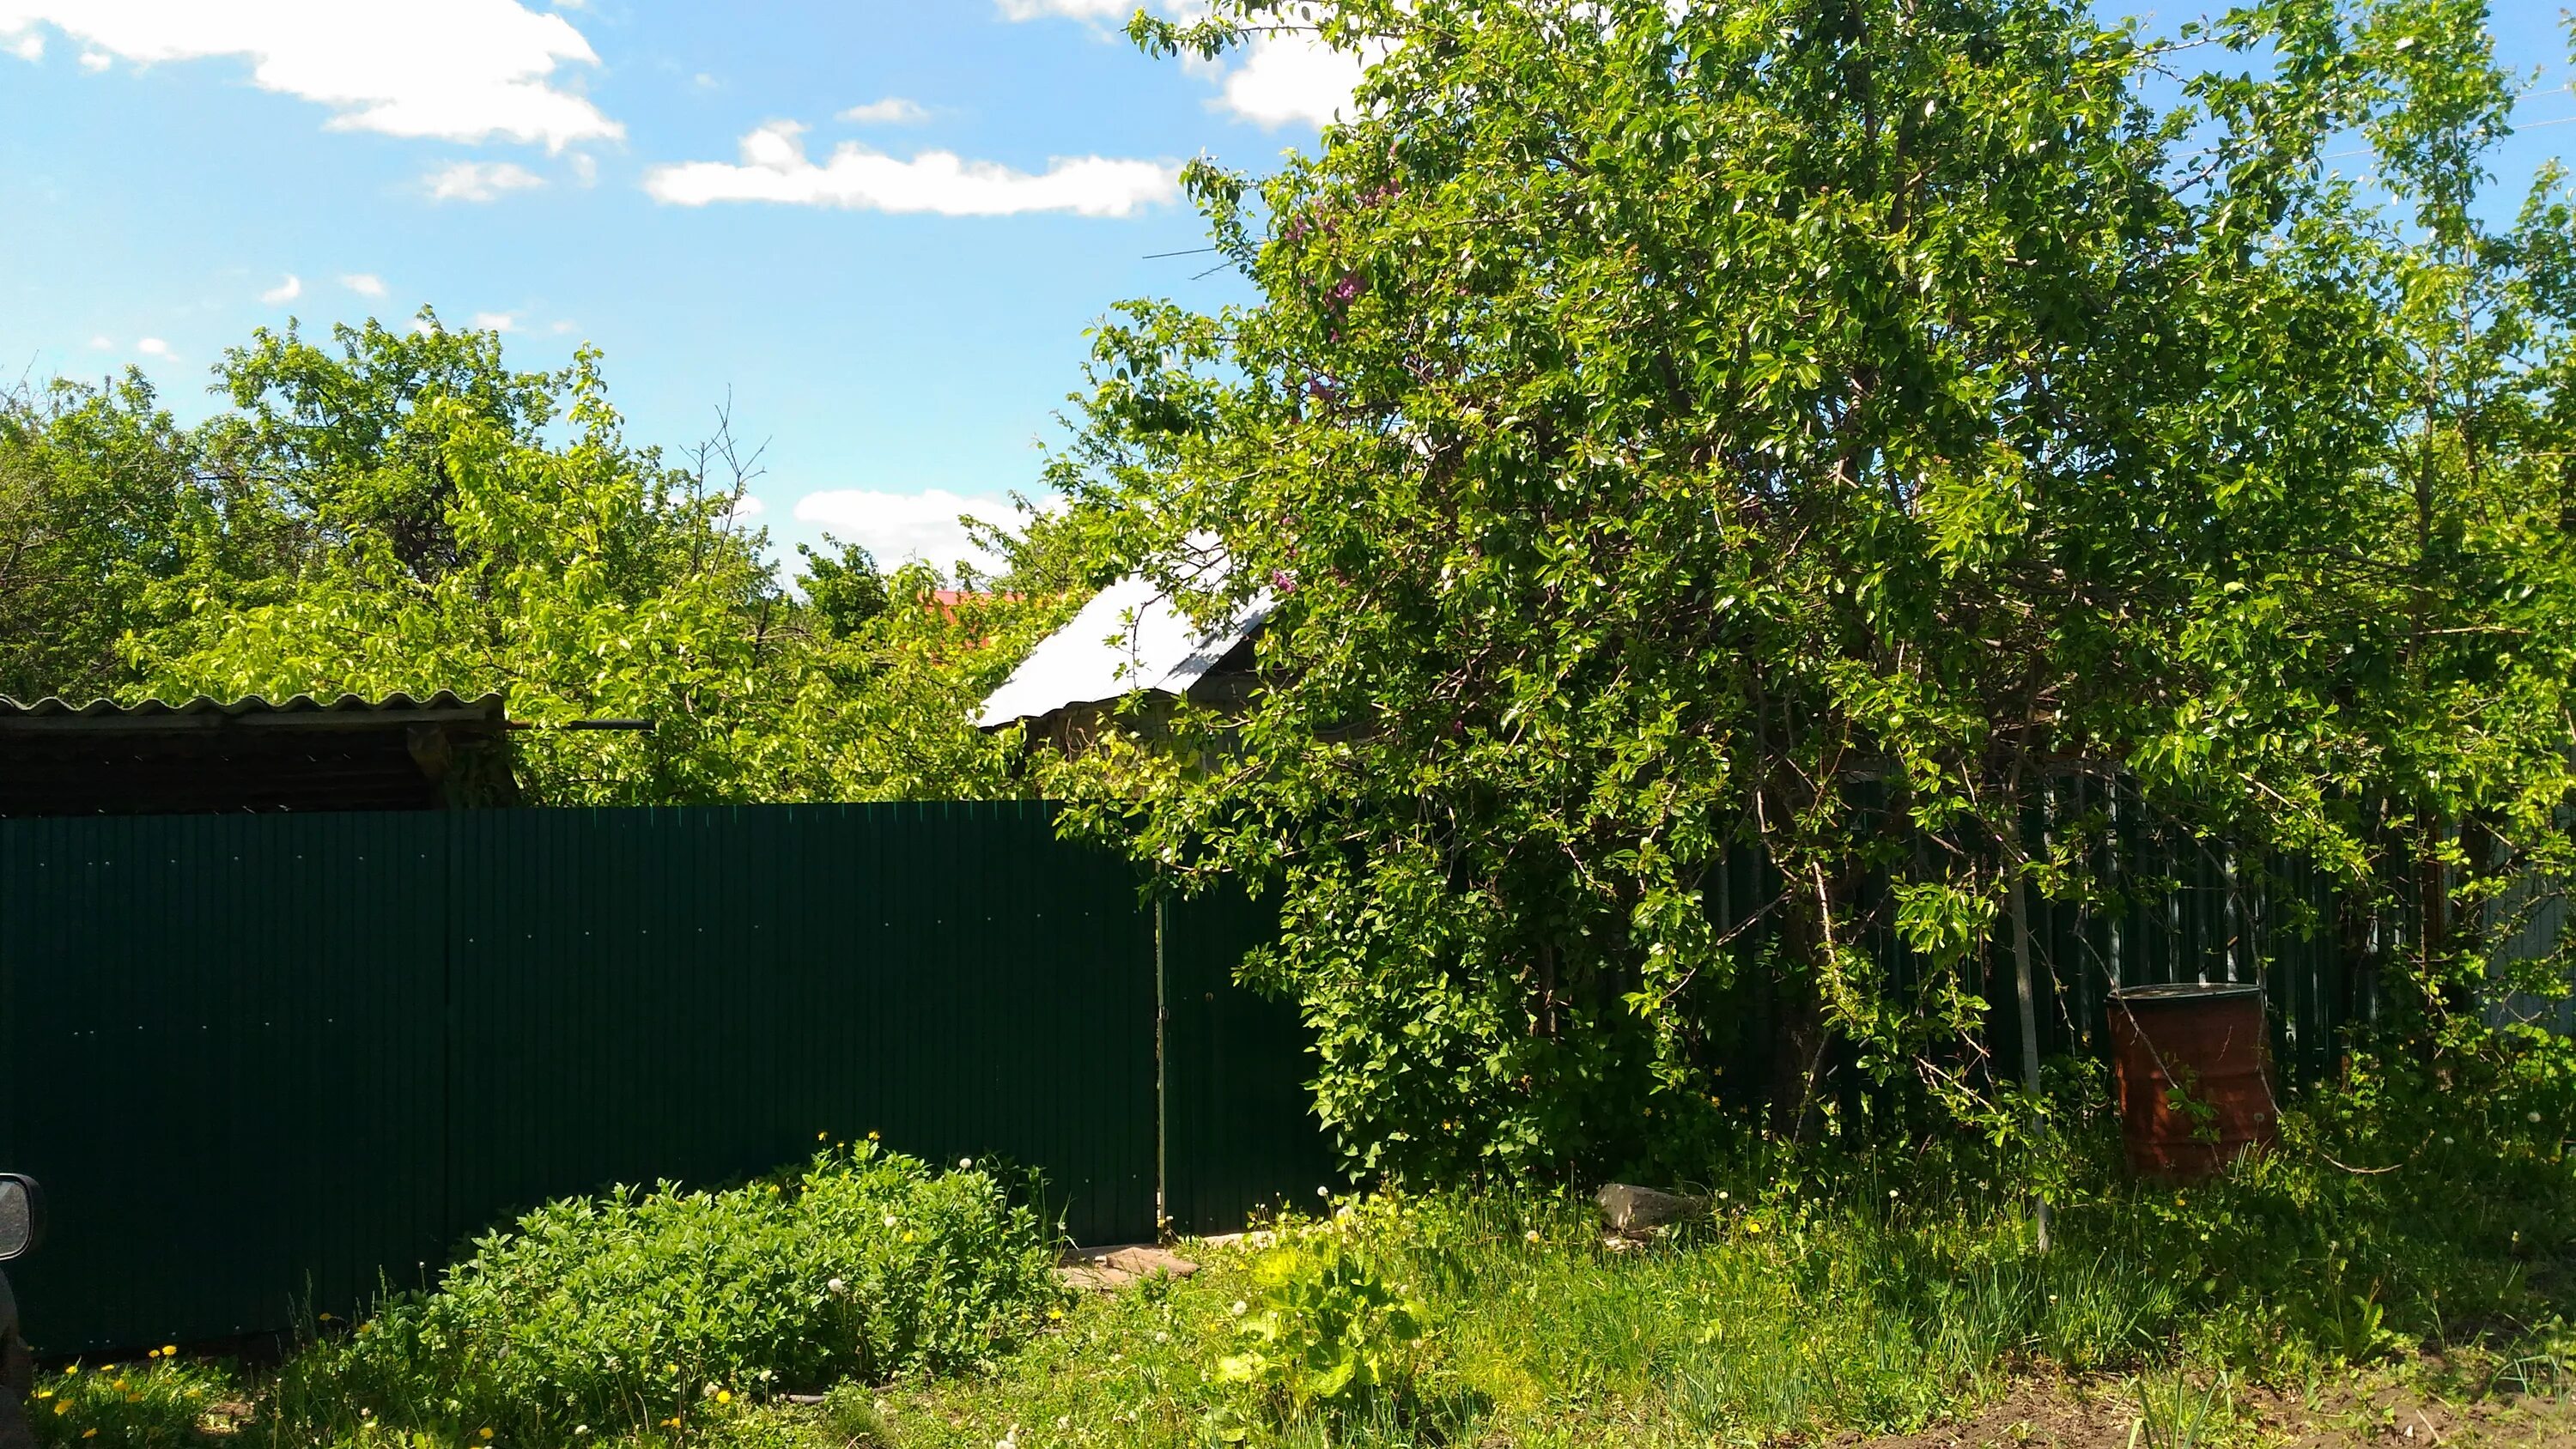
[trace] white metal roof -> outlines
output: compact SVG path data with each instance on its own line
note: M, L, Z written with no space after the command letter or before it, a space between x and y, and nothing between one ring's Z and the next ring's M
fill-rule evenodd
M984 701L977 726L990 728L1042 716L1072 705L1112 701L1141 689L1184 695L1226 655L1256 631L1271 609L1267 591L1249 602L1234 619L1211 631L1198 628L1162 587L1143 575L1130 575L1101 590L1070 622L1041 642L1002 686Z

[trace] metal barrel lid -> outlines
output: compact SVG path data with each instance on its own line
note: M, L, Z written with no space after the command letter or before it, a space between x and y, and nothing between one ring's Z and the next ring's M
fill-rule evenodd
M2179 982L2114 988L2108 993L2111 1000L2127 1005L2177 1004L2235 999L2261 996L2263 988L2257 983L2203 983Z

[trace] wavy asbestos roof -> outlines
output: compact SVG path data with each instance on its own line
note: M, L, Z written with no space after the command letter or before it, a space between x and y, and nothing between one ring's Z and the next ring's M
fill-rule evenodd
M254 695L228 701L201 695L174 703L155 699L123 704L100 698L81 704L50 696L27 704L0 696L0 730L55 729L115 730L125 728L159 731L194 728L267 727L308 728L362 727L412 723L505 725L505 696L492 692L470 699L443 690L423 699L399 692L375 699L347 693L325 700L305 693L274 701Z

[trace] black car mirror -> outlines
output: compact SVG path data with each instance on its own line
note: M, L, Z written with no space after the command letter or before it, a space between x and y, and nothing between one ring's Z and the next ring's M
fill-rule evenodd
M42 1191L33 1179L13 1174L0 1174L0 1263L18 1259L34 1249L42 1239L44 1226L44 1207Z

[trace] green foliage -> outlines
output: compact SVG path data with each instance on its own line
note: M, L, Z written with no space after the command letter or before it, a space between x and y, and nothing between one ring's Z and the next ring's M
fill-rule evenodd
M1256 1259L1250 1272L1259 1294L1237 1326L1238 1351L1219 1362L1219 1380L1253 1387L1269 1409L1288 1415L1363 1407L1380 1397L1401 1404L1409 1397L1425 1326L1425 1306L1386 1282L1339 1233L1328 1229L1295 1235Z
M515 718L544 726L600 717L651 721L650 734L537 731L513 737L524 795L536 804L697 803L908 797L982 798L1021 793L1014 742L975 731L971 708L1094 580L1066 556L1081 531L1031 508L1022 534L987 524L985 542L1028 577L997 581L915 567L888 578L861 549L806 553L802 592L782 586L764 533L742 526L735 510L759 466L734 443L727 413L713 438L677 457L626 441L595 352L554 373L511 370L497 333L450 330L425 310L415 328L335 327L331 344L262 329L217 366L217 390L232 406L192 429L177 425L140 377L0 401L0 692L19 697L505 691Z
M132 684L124 641L181 615L192 597L231 597L230 582L277 568L294 552L294 529L267 501L227 439L179 427L139 373L94 388L59 383L41 395L0 396L0 696L32 700L50 694L83 700L118 693Z
M1188 180L1260 300L1217 315L1143 303L1098 332L1079 436L1053 473L1111 556L1145 559L1188 603L1213 613L1270 593L1260 692L1235 716L1181 715L1178 748L1101 747L1061 782L1091 802L1086 822L1190 885L1230 875L1277 894L1285 935L1247 977L1302 1004L1319 1037L1318 1109L1363 1168L1443 1174L1680 1161L1669 1126L1718 1114L1809 1134L1827 1075L1869 1074L1896 1105L1873 1130L1946 1118L2015 1134L2031 1064L1986 1038L2022 912L2117 895L2104 818L2052 819L2052 781L2116 777L2152 827L2261 860L2300 856L2341 882L2343 940L2378 942L2393 1027L2435 1054L2478 1055L2494 950L2569 879L2576 558L2564 520L2569 214L2554 172L2510 227L2479 221L2480 162L2511 96L2474 6L2436 0L2302 0L2244 8L2168 42L2064 0L1701 3L1221 0L1201 23L1136 22L1148 49L1209 54L1284 23L1375 60L1349 119L1260 184L1200 164ZM2322 156L2358 128L2408 217L2375 211ZM1183 539L1220 539L1225 583L1181 567ZM2565 958L2545 947L2514 979L2563 993ZM1768 1072L1730 1072L1750 1023Z
M2186 1374L2172 1373L2157 1376L2141 1375L2134 1386L2138 1407L2129 1439L2130 1449L2202 1449L2207 1444L2228 1442L2233 1418L2231 1388L2226 1374L2215 1375L2207 1384L2194 1384Z
M1055 1296L1050 1245L1027 1208L1012 1205L992 1178L969 1170L938 1175L862 1144L854 1152L820 1154L803 1173L725 1191L628 1193L550 1204L480 1242L434 1293L396 1297L347 1337L314 1345L288 1366L273 1396L279 1431L322 1441L370 1425L460 1438L489 1427L517 1442L563 1443L580 1428L684 1431L784 1392L814 1392L846 1379L872 1383L909 1373L951 1373L983 1363L1028 1331Z
M805 562L803 581L808 605L817 619L818 627L833 638L847 638L884 613L888 605L887 582L864 547L832 541L839 551L837 555L818 553L809 546L800 545L798 550Z
M192 1449L222 1441L215 1429L220 1407L234 1400L240 1391L230 1375L217 1366L179 1360L155 1348L142 1364L111 1364L85 1370L77 1364L43 1376L26 1413L38 1443L54 1449Z

